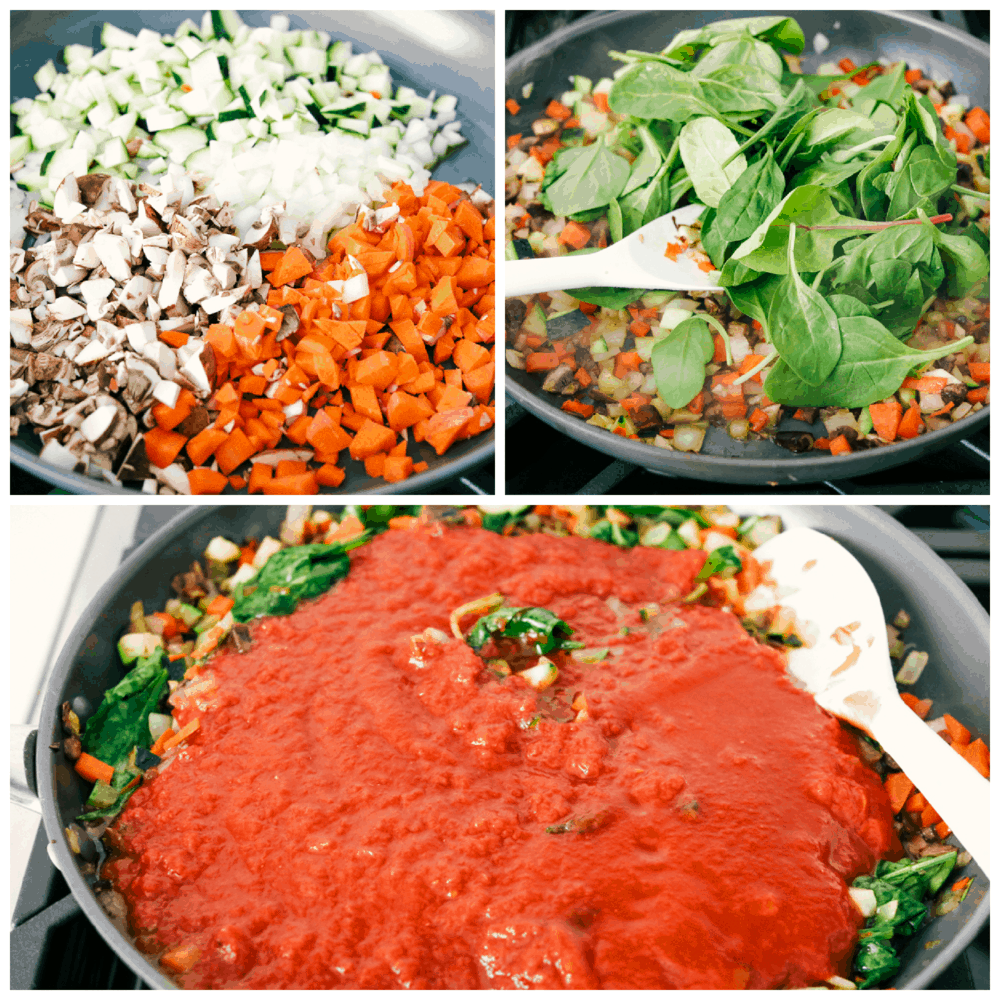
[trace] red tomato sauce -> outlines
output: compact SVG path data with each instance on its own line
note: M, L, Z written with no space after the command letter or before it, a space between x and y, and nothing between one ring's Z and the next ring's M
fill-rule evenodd
M182 945L195 964L176 979L187 988L762 988L812 985L846 969L860 922L846 885L891 849L891 815L879 779L858 761L851 736L785 677L782 655L751 640L730 612L673 602L692 590L705 553L619 548L591 540L534 535L508 539L478 529L438 529L389 532L353 553L349 577L292 616L258 622L249 653L223 652L210 665L218 687L177 711L181 721L199 715L202 727L172 764L136 792L117 823L122 852L105 869L124 895L138 946L155 957ZM452 609L498 590L514 605L545 606L567 621L589 647L612 647L605 661L588 665L557 653L560 675L554 687L538 693L516 676L499 681L464 642L427 643L414 663L410 637L430 626L447 631ZM576 722L569 703L582 691L590 718ZM652 601L666 609L648 626L637 610Z

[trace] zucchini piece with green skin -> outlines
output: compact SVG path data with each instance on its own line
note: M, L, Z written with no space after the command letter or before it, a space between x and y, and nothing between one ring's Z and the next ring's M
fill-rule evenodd
M547 337L547 323L544 311L539 303L535 302L530 308L522 324L522 330L527 333L543 337Z
M162 645L162 640L161 636L146 632L127 634L120 639L118 645L118 650L122 663L126 665L130 664L140 657L150 656L156 648Z
M573 335L590 325L590 319L577 308L566 312L547 317L547 333L548 339L554 341L564 339Z

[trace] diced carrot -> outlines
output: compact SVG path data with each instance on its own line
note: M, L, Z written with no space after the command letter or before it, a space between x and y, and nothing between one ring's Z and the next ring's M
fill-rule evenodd
M575 249L581 249L586 246L590 239L591 233L589 229L585 225L572 221L568 221L558 236L558 242L571 246Z
M517 115L521 109L520 105L512 98L505 101L505 106L508 112L513 115Z
M263 491L265 495L314 495L320 491L315 472L306 472L281 478L275 477L265 484Z
M228 477L229 484L235 491L240 491L246 488L248 483L247 479L244 476L232 475Z
M971 740L971 735L968 729L951 715L946 713L943 716L947 729L952 738L952 744L968 744Z
M905 804L905 811L912 813L920 813L926 808L928 804L924 795L920 792L916 792L908 798Z
M932 827L941 820L939 813L934 809L932 805L928 804L920 814L920 823L921 827Z
M758 433L764 429L768 425L769 419L767 413L756 407L750 415L749 422L751 429Z
M163 743L160 749L164 752L181 743L195 733L200 727L199 719L196 717Z
M593 415L595 408L593 405L583 403L577 400L569 399L562 403L561 408L566 411L577 415L585 419Z
M844 58L837 63L840 69L845 75L854 73L856 71L857 67L851 58Z
M188 441L186 445L187 452L193 463L197 466L203 465L221 444L227 440L228 436L226 432L212 426L209 426Z
M205 609L206 614L222 617L229 612L235 603L233 599L224 595L219 595L212 600Z
M383 469L382 475L388 483L402 482L412 474L413 466L413 459L406 455L397 456L391 455L386 458Z
M216 449L215 456L219 466L223 473L227 475L231 473L240 465L254 454L257 450L240 428L234 428L226 440Z
M901 692L900 697L918 716L921 720L926 718L933 704L932 700L928 699L919 699L914 695L908 692Z
M990 142L990 116L982 107L976 106L967 111L964 121L966 125L983 145L988 145Z
M189 487L192 495L220 494L228 483L227 477L221 473L207 468L194 468L188 472Z
M871 416L873 428L880 438L888 443L896 440L902 416L902 405L896 400L886 403L874 403L869 405L869 412Z
M510 150L517 146L522 137L522 133L516 133L508 136L506 140L507 149Z
M978 738L968 744L953 744L953 748L978 771L985 777L990 778L990 766L989 751L982 739Z
M289 476L299 475L308 471L308 467L306 462L298 460L282 460L276 464L274 478L285 478Z
M83 751L74 764L74 769L85 780L91 782L102 780L110 784L114 776L114 767Z
M606 92L592 94L595 107L601 112L608 113L610 109Z
M689 412L696 414L702 413L704 406L704 391L700 391L687 405L686 408Z
M442 455L452 444L468 422L474 415L473 410L468 407L463 407L439 412L429 419L425 440L433 447L438 455Z
M919 81L923 75L921 70L917 68L905 70L904 77L906 83L911 85Z
M144 440L147 457L150 463L160 468L165 468L173 462L185 444L187 439L181 434L155 426L144 434Z
M831 447L831 443L829 439L825 437L821 437L814 440L813 448L816 450L825 450L829 451Z
M366 420L351 442L349 450L352 458L359 460L377 452L387 450L395 444L396 438L395 432L389 428L370 420Z
M978 382L990 383L990 362L969 362L968 366L971 377Z
M913 782L902 772L893 772L886 777L884 785L889 797L891 810L894 815L903 810L907 800L914 788Z
M712 361L718 363L726 362L726 348L724 338L719 334L713 334L713 341L714 347Z
M570 118L573 110L560 102L552 99L546 108L545 114L549 117L562 121Z
M157 335L160 340L172 347L177 348L185 346L189 339L189 335L180 331L174 330L160 330Z
M270 275L269 281L273 289L308 275L313 269L313 263L299 247L292 247L286 251L278 265Z
M907 439L911 439L917 437L924 426L919 406L911 405L901 419L898 429L898 436Z
M852 449L845 435L840 435L830 440L830 450L833 455L839 455L851 453Z
M158 756L163 753L164 744L174 736L176 731L171 728L167 728L160 736L150 747L150 752Z
M326 463L317 471L316 476L317 481L321 486L338 487L343 483L346 473L344 469L334 464Z
M945 388L948 383L947 379L943 377L933 376L926 376L920 378L908 377L902 382L902 387L932 393L939 393Z
M264 463L254 463L251 467L251 471L248 483L248 494L262 493L264 486L273 476L273 467Z
M969 390L966 397L967 401L974 403L984 403L988 401L989 397L989 388L985 386Z

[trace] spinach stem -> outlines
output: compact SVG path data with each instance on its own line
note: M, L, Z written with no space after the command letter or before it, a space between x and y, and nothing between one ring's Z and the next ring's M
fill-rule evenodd
M732 384L739 385L750 379L767 365L778 355L773 352L764 356L763 359L752 368L735 380Z
M719 320L715 317L707 313L698 315L711 325L715 327L723 338L727 364L732 365L733 360L729 335L727 330Z
M951 185L950 190L964 196L986 200L990 199L990 192L982 192L957 185Z
M812 226L806 225L798 225L802 231L879 231L889 228L906 225L922 225L922 219L914 219L912 220L898 220L886 222L860 222L849 224L837 224ZM953 216L949 213L932 217L928 221L933 224L946 223L952 221ZM782 227L790 225L789 223L775 222L771 225Z
M795 138L789 148L783 160L779 165L779 167L783 173L786 171L791 160L805 136L805 132L800 132Z

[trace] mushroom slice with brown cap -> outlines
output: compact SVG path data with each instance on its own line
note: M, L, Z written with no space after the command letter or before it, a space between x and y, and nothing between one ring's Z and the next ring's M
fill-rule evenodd
M67 296L62 296L57 298L51 304L49 308L50 313L56 320L65 321L71 320L86 314L86 308L77 300Z
M144 315L143 307L150 293L153 284L150 279L142 275L134 275L128 280L123 289L118 303L138 318L142 319Z

